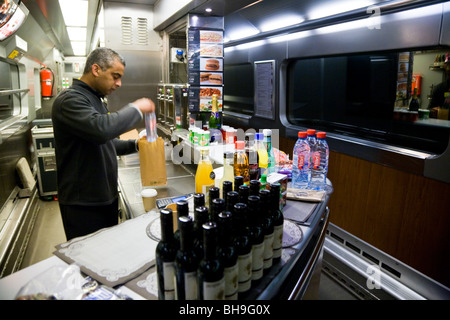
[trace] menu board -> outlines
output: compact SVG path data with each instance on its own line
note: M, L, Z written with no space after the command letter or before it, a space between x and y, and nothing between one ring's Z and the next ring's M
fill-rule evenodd
M195 112L210 111L212 107L211 99L213 94L218 94L219 113L222 111L223 97L223 53L224 49L223 42L224 35L223 26L223 17L203 17L195 16L195 20L190 16L190 24L188 30L188 82L190 86L188 103L190 112Z
M274 93L275 86L274 88L275 60L269 60L267 61L258 61L254 63L255 69L255 115L264 118L271 119L275 119L274 101L275 101Z

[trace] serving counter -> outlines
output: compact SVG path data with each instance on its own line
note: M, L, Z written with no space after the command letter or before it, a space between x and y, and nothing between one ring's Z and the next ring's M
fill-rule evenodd
M121 202L122 222L117 226L102 230L76 242L62 244L56 247L55 255L50 258L12 274L0 280L0 299L14 299L22 286L42 272L53 266L68 266L74 263L81 266L82 273L90 276L99 282L115 288L120 288L120 292L133 299L158 299L155 284L154 250L158 241L152 234L152 224L156 226L160 215L156 209L145 213L140 195L141 185L139 164L127 165L120 159L119 164L119 185ZM288 200L283 212L285 219L285 229L283 239L283 252L281 261L274 263L272 267L252 288L245 298L257 300L315 298L317 292L325 233L329 217L328 203L329 195L320 203L310 203ZM102 282L101 277L96 277L95 268L89 267L92 253L83 252L83 247L94 252L97 248L90 247L96 238L103 247L99 252L111 251L117 257L110 257L112 261L132 260L127 245L137 252L145 252L145 265L135 272L122 282ZM178 196L194 192L194 173L185 165L174 165L169 159L166 163L168 181L166 186L154 188L159 192L157 198ZM70 251L71 246L80 251L68 259L63 255ZM84 255L84 260L77 258ZM143 283L148 285L138 285Z

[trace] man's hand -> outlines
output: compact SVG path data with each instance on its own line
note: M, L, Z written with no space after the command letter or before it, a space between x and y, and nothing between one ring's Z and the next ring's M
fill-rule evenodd
M141 98L133 102L134 105L138 107L140 111L144 114L144 113L148 113L155 112L155 105L153 101L151 99L147 98Z

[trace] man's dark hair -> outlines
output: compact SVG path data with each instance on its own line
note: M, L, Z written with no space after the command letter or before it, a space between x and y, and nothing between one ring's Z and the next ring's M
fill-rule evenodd
M125 67L126 65L124 58L118 53L111 49L102 47L103 48L98 48L91 52L87 58L83 74L87 74L87 73L91 72L92 65L96 64L100 66L100 68L104 71L111 67L113 63L117 58Z

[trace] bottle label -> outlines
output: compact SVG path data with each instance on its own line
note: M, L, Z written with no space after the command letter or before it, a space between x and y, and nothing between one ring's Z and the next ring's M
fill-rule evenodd
M192 272L188 272L184 273L184 281L185 299L188 300L198 300L198 286L197 273L198 272L194 271Z
M272 266L273 258L273 246L274 234L272 233L268 235L265 235L264 240L264 260L263 265L264 269L267 269L271 267Z
M175 267L174 262L164 262L163 265L163 270L162 270L164 285L164 295L163 299L166 300L175 300Z
M305 160L305 156L302 154L300 155L298 155L298 161L297 165L298 169L303 169L304 167Z
M225 279L223 276L219 281L211 282L203 281L203 299L206 300L223 300L224 298L225 286Z
M238 296L238 284L239 270L238 265L239 267L238 261L235 265L228 267L224 269L225 287L225 299L228 300L237 300Z
M263 274L264 253L264 241L259 244L256 244L252 246L252 280L257 280L261 278Z
M320 167L320 154L319 152L315 152L313 158L313 168L315 169L319 169Z
M251 251L247 254L238 256L238 291L240 292L244 292L249 290L251 286L252 270L252 251Z
M274 226L274 230L273 249L273 258L277 258L281 257L282 250L283 230L283 223L282 225L276 226Z

